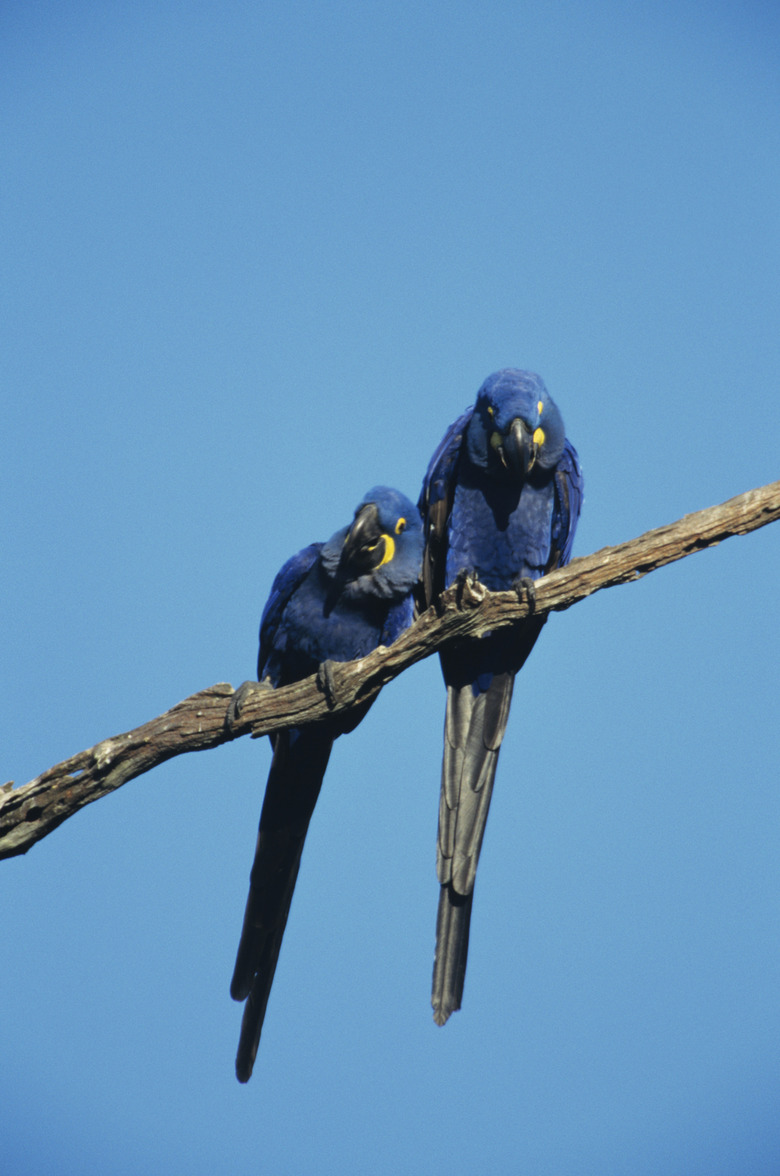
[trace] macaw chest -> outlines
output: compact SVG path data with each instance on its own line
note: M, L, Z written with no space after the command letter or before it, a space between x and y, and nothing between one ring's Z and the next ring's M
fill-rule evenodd
M364 600L345 600L341 597L332 598L328 591L330 585L315 569L291 598L284 612L279 635L285 644L285 660L309 661L314 668L325 660L345 661L364 656L377 646L388 609L387 602L371 598Z
M508 589L519 577L539 578L545 571L550 555L554 491L552 482L539 486L526 483L520 487L458 484L449 521L447 564L447 584L451 584L462 570L475 575L487 587L494 590Z

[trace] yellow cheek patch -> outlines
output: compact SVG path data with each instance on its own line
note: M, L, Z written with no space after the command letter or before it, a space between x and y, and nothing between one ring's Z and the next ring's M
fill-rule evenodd
M543 409L543 403L540 399L537 404L537 411L540 416L541 416Z
M502 445L502 438L500 434L496 431L490 435L490 445L495 449L500 449Z
M384 551L382 557L377 566L381 566L393 559L395 550L395 542L391 536L383 534L380 541L384 543Z
M400 517L397 522L395 526L395 534L399 534L405 529L406 525L406 518Z
M544 444L545 440L545 435L544 430L539 426L534 432L533 436L533 440L534 444L540 447Z

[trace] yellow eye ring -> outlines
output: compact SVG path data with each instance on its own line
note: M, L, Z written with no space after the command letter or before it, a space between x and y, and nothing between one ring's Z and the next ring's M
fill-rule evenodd
M397 522L395 526L395 534L397 535L401 533L406 527L407 523L405 517L400 517Z
M537 404L537 410L539 415L541 416L543 409L543 403L540 399Z

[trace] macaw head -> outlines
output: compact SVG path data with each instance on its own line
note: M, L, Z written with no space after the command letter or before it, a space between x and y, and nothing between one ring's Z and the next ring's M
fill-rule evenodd
M417 507L404 495L395 489L379 486L369 491L357 506L351 525L338 531L324 546L321 556L324 569L340 582L342 592L349 597L358 597L364 594L393 599L401 599L411 591L420 576L424 543L422 521Z
M534 373L516 369L503 369L488 377L478 392L475 408L466 433L468 455L474 464L503 479L524 481L535 469L543 471L554 468L562 455L565 439L563 420L542 379Z

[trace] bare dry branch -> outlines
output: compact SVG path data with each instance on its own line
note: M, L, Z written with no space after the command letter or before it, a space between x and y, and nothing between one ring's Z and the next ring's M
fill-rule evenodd
M468 584L462 592L451 589L389 648L381 647L362 660L330 665L330 674L311 677L279 690L259 689L242 704L240 720L229 730L225 718L233 690L228 683L219 683L185 699L164 714L131 731L109 738L53 767L29 783L15 790L10 783L0 787L0 858L22 854L79 809L166 760L181 753L215 747L247 732L256 737L286 726L307 724L375 697L384 685L406 668L437 651L445 642L521 623L531 611L540 614L563 610L598 590L639 578L655 569L735 535L744 534L780 518L780 480L651 531L627 543L603 549L537 581L533 601L525 591L493 593Z

